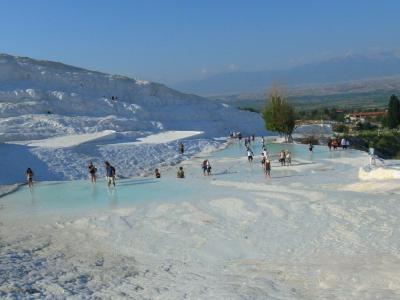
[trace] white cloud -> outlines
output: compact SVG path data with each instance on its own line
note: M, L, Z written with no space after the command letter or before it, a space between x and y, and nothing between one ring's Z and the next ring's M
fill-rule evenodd
M307 62L305 57L303 56L300 57L289 59L289 65L294 66L301 64L303 64Z
M239 67L235 64L231 63L233 64L228 65L228 70L233 71L237 70Z
M345 52L345 57L347 57L351 56L355 54L355 51L352 49L348 49L346 53Z

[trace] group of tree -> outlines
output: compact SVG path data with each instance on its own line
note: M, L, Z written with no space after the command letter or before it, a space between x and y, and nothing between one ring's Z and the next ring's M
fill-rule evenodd
M292 105L287 101L282 92L278 89L273 89L270 93L264 110L262 115L265 122L266 127L268 130L275 131L284 136L286 141L292 141L292 135L295 125L296 116L295 111Z
M324 107L316 108L305 110L298 110L296 113L298 119L307 120L331 120L341 122L345 121L344 120L345 111L334 106L332 107Z
M390 98L389 104L388 105L387 122L387 126L391 129L396 128L400 123L400 104L399 100L396 95L392 95Z
M286 141L291 141L295 125L296 116L303 118L307 116L307 112L300 112L296 114L294 107L289 103L281 90L274 88L269 94L265 107L262 113L263 118L265 122L266 129L277 132L281 135L284 136ZM387 115L383 122L391 129L396 128L400 125L400 101L396 95L392 95L389 102ZM338 117L336 108L323 108L318 110L312 111L312 115L321 115L330 116L333 120L335 115L337 119L342 118L342 116ZM359 128L365 130L377 129L375 128Z

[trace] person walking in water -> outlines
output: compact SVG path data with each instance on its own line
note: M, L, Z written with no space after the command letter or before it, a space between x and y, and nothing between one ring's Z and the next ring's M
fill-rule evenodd
M156 168L155 171L155 178L161 178L161 173L160 173L158 168Z
M286 163L285 151L283 150L281 150L280 153L279 157L279 161L281 164L281 166L284 166Z
M347 150L350 146L350 142L347 138L346 140L346 148Z
M271 161L268 159L266 159L265 164L264 171L265 169L265 176L271 178Z
M28 169L26 171L27 180L28 186L29 188L33 187L33 179L34 173L30 167L28 167Z
M248 148L249 147L249 143L247 138L246 136L244 143L245 147Z
M202 164L203 175L205 176L207 171L207 161L209 160L204 160Z
M267 159L269 159L269 155L267 149L264 147L262 150L262 155Z
M210 163L209 160L207 160L206 165L207 175L210 176L211 174L211 170L212 168Z
M247 153L248 161L251 162L253 161L253 157L254 155L251 149L249 148L247 148Z
M345 138L343 137L341 140L341 146L343 150L346 150L347 146L347 142Z
M261 162L263 170L265 171L265 165L267 158L264 154L264 152L262 152L261 155Z
M336 138L332 140L332 146L334 150L336 150L338 146L338 143Z
M110 187L112 183L115 188L115 181L116 171L114 167L107 161L105 162L106 172L106 176L108 187Z
M179 168L179 169L177 173L177 178L185 178L185 176L184 171L182 166L180 167Z
M312 152L313 152L313 145L311 141L309 143L309 151Z
M184 153L185 148L183 143L181 141L179 144L179 151L182 156Z
M289 150L286 150L285 153L286 166L287 164L288 166L291 165L291 154Z
M370 161L369 163L370 167L375 166L376 166L376 159L375 152L374 148L370 147L369 150Z
M91 177L91 181L92 183L96 183L96 175L97 169L93 164L91 160L88 167L88 170Z

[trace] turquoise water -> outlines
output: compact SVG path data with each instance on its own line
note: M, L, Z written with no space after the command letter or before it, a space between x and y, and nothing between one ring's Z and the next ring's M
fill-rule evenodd
M311 153L308 148L308 145L290 144L282 144L275 143L271 144L267 144L267 151L269 152L272 159L277 159L278 155L281 150L290 150L293 159L299 158L300 159L314 161L321 159L328 159L333 158L348 157L354 153L354 151L341 151L343 150L329 151L328 147L322 146L314 146L313 152ZM245 142L236 142L223 150L215 153L211 156L218 158L225 157L235 157L246 156L246 150L243 144ZM261 143L258 141L256 141L250 146L256 158L261 155L262 147Z
M201 199L223 195L228 192L224 188L208 184L206 189L203 180L230 180L239 182L243 180L258 181L264 176L259 164L261 149L261 144L256 142L252 147L255 157L254 164L249 164L242 159L247 156L243 143L236 142L225 149L211 154L209 158L213 166L213 176L207 177L202 176L202 172L199 167L185 167L187 178L183 179L175 179L175 169L165 173L162 179L148 178L138 178L118 180L116 188L108 188L103 177L94 185L89 181L49 182L36 183L32 189L24 186L15 192L0 198L0 214L7 214L20 215L21 217L39 215L46 213L51 214L63 214L83 212L120 207L127 207L140 203L148 203L154 201L180 201ZM286 149L291 150L293 164L310 163L317 160L333 158L347 157L358 154L353 151L328 151L327 147L315 147L313 153L309 153L307 145L279 144L268 144L267 147L273 161L273 174L283 177L293 175L293 171L287 167L280 168L276 161L279 150ZM225 158L242 158L241 162L232 159L229 163L220 162Z
M181 184L182 179L170 178L152 179L154 178L134 178L136 179L117 180L116 188L108 188L104 179L99 179L96 184L92 184L89 180L85 181L55 182L44 182L36 184L31 190L25 185L15 192L5 196L0 199L0 204L2 207L2 213L6 210L15 212L19 215L51 213L75 213L79 212L120 207L128 207L140 203L154 201L162 201L168 199L168 201L184 201L189 194L191 198L198 196L199 198L204 197L205 193L199 184Z

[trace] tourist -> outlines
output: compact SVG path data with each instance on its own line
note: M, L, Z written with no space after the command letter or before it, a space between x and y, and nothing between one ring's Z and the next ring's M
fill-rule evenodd
M285 153L285 159L286 165L291 165L291 154L289 150L286 150Z
M160 173L158 168L156 168L155 171L155 178L161 178L161 173Z
M209 160L207 160L206 165L207 175L210 176L211 174L211 170L212 168L210 163Z
M265 163L267 159L265 155L264 156L264 152L262 152L261 155L261 162L263 170L265 171Z
M265 162L265 176L271 178L271 164L270 160L267 159Z
M262 155L267 159L269 159L269 155L266 148L264 147L262 151Z
M26 169L26 173L27 179L28 187L31 187L29 188L33 187L33 179L34 173L30 167L28 167L27 171Z
M249 147L251 143L250 137L246 137L245 140L245 147Z
M313 152L313 145L311 141L309 143L309 151L312 152Z
M247 153L248 161L251 162L253 161L253 157L254 155L251 149L249 148L247 148Z
M333 139L332 144L334 150L336 150L338 146L338 143L336 139Z
M184 171L182 166L180 167L179 168L179 169L177 173L177 178L185 178L185 176Z
M204 160L202 164L203 175L205 176L207 171L207 164L208 160Z
M347 145L346 139L344 137L341 139L341 143L340 143L342 147L343 150L345 150Z
M328 141L328 146L330 152L332 149L332 141L330 138Z
M91 160L88 167L88 170L91 178L91 182L94 183L96 183L96 175L97 169L93 164Z
M106 178L108 186L109 187L110 187L112 183L115 188L116 169L107 161L105 162L106 174Z
M282 150L281 149L279 157L279 161L281 164L281 166L284 166L285 164L285 152L286 151Z
M374 148L370 147L369 149L370 163L369 162L370 166L371 167L376 165L376 158Z
M183 142L179 143L179 151L182 156L184 153L185 148L183 143L181 143Z

